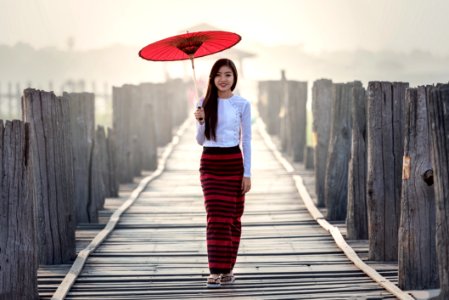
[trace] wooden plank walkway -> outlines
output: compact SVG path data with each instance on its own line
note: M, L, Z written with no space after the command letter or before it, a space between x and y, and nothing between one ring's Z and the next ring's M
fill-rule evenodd
M287 173L266 146L257 131L253 130L253 190L247 195L245 213L243 219L243 235L236 270L237 279L234 285L216 290L205 289L205 279L208 274L205 235L205 215L198 171L201 148L195 144L193 127L184 134L167 162L167 167L163 174L149 185L132 206L123 214L120 222L113 232L89 258L82 272L65 299L210 299L214 298L245 299L396 299L393 295L382 288L352 264L335 244L331 236L313 220L300 198L291 175ZM39 286L42 299L51 296L55 283L61 281L70 266L42 266L39 271ZM85 246L102 227L95 225L78 232L78 247ZM379 264L377 269L387 278L396 279L397 271ZM122 204L128 192L122 189L121 198L109 201L110 211ZM313 180L309 171L307 181ZM108 216L107 210L103 215Z

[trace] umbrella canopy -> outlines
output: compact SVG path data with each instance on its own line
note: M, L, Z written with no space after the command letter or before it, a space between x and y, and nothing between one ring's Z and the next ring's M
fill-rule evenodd
M196 100L199 100L194 63L194 58L202 57L208 55L223 51L235 45L241 40L241 36L233 32L221 31L199 31L173 36L153 43L146 46L139 51L139 56L144 59L154 61L173 61L190 59L192 68L193 80L195 87ZM200 107L199 102L196 106Z
M201 57L219 52L229 48L238 43L241 39L240 35L231 32L223 31L198 31L174 36L155 42L146 46L139 51L139 56L146 60L159 61L173 61L191 59L193 63L193 58Z

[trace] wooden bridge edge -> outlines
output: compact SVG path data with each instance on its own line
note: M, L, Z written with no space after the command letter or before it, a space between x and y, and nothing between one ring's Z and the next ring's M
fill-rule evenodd
M69 271L51 298L53 300L63 300L70 290L83 268L89 256L107 237L114 229L117 224L120 220L121 215L132 205L149 183L161 175L165 168L166 162L170 156L174 148L179 142L180 138L186 130L191 124L190 118L187 118L173 137L171 142L165 147L158 164L158 168L148 176L142 179L138 185L133 191L129 197L113 214L105 226L94 238L85 249L81 250L77 256Z
M318 222L320 226L331 234L336 244L353 263L356 266L368 276L388 291L401 300L413 300L413 297L399 288L393 283L381 275L374 269L361 260L355 251L346 242L338 228L330 224L324 217L314 203L309 193L303 183L302 177L298 175L293 175L294 168L287 160L277 148L271 139L265 128L266 128L265 123L259 118L256 123L257 129L261 135L266 145L273 153L275 157L283 166L287 172L291 174L295 182L295 185L299 194L310 214Z

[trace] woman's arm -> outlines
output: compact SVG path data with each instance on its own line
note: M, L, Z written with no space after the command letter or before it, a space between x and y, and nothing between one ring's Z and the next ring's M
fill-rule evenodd
M199 145L203 145L203 144L205 140L205 125L203 121L203 124L197 122L196 139Z
M251 139L252 135L251 130L251 104L246 101L242 112L242 143L244 163L244 177L251 177Z

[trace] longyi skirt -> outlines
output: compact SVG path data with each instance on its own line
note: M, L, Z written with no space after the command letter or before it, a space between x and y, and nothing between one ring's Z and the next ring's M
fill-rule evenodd
M243 159L239 146L229 148L213 147L204 147L201 158L200 171L201 186L203 190L205 207L207 214L207 244L209 268L211 274L222 274L229 273L235 265L241 236L241 219L244 209L244 202L245 198L241 191L243 175Z

